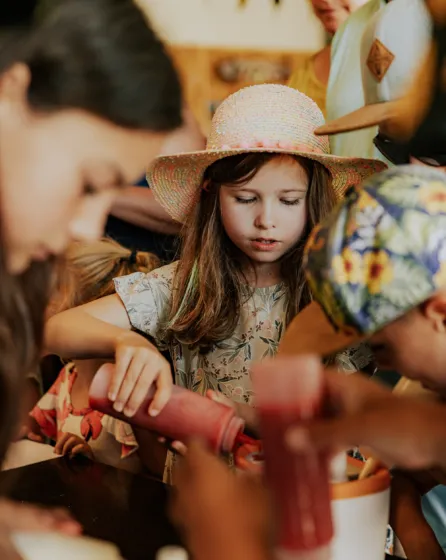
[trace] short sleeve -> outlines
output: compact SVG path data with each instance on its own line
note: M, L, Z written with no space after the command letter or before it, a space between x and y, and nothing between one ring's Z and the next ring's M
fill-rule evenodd
M158 340L161 327L167 321L170 309L173 278L177 262L147 274L138 273L114 279L115 289L126 309L132 327Z
M125 459L137 451L139 447L131 427L128 423L116 419L109 416L104 416L102 422L103 428L115 438L117 442L121 444L121 459Z

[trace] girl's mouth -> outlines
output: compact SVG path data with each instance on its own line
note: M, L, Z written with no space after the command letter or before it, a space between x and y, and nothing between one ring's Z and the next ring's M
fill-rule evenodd
M277 246L279 242L277 240L264 238L258 238L251 241L251 244L255 250L260 251L271 251L278 247Z

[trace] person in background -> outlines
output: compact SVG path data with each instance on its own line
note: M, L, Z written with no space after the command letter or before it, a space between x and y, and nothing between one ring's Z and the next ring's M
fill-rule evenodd
M302 251L304 241L314 225L329 212L346 188L385 166L380 162L331 158L326 139L314 137L313 131L324 119L315 103L303 94L285 86L269 84L245 88L229 97L216 111L207 150L158 158L149 172L149 180L159 199L173 218L185 224L182 251L179 261L147 275L138 274L116 280L117 294L52 317L47 323L46 344L49 350L62 355L116 357L116 368L110 391L117 410L132 416L144 400L149 386L155 382L158 389L149 412L154 416L169 399L171 376L156 348L150 347L138 332L150 335L160 347L168 347L173 357L176 383L203 395L210 389L221 392L236 405L249 424L253 394L249 370L252 362L274 355L287 323L311 298L302 271ZM174 455L169 455L165 480L172 481Z
M328 121L334 120L360 108L364 105L364 93L362 85L361 44L364 31L370 20L389 0L370 0L349 17L339 29L333 39L331 47L330 74L328 82L326 102L326 116ZM369 129L336 135L330 138L330 148L334 154L345 157L357 156L379 158L379 151L373 147L373 140L377 130ZM397 34L399 29L404 29L398 24L393 33Z
M100 236L114 198L122 186L136 181L152 157L158 153L168 134L181 125L181 87L175 70L161 43L141 13L130 0L65 0L40 24L30 27L0 29L0 183L2 228L0 242L0 387L0 459L4 458L15 429L24 376L35 369L41 353L41 338L51 285L53 256L63 253L72 238L92 240ZM81 528L67 514L4 501L0 505L0 555L2 560L17 559L9 535L11 531L56 530L78 533Z
M180 230L180 224L172 219L156 199L145 178L136 185L127 187L115 198L105 229L106 235L131 249L152 252L158 256L163 264L167 264L173 261L178 249L178 234ZM183 126L169 136L159 152L165 155L188 151L199 151L205 148L205 139L194 116L186 106L183 111Z
M88 390L93 378L104 360L74 360L63 367L53 385L29 413L34 422L34 430L30 439L43 442L44 438L55 441L55 454L71 456L81 453L97 461L138 473L144 465L152 474L162 475L162 467L156 464L156 447L163 451L162 466L165 458L165 451L150 433L140 430L133 430L129 425L93 410L89 406ZM132 251L107 238L89 243L76 242L71 244L56 270L56 283L53 297L48 310L48 316L109 295L115 292L113 278L138 272L149 273L159 265L158 258L154 254Z
M315 101L325 116L326 114L326 93L330 72L330 68L331 46L329 45L305 60L302 65L295 70L289 82L289 86L295 88L308 96ZM331 37L336 33L338 29L350 15L354 11L364 4L368 0L311 0L312 6L315 14L323 26L326 33Z
M316 134L329 134L332 139L347 137L353 131L370 135L368 148L362 144L357 144L356 149L364 154L376 154L389 165L399 165L417 161L401 143L393 141L386 131L386 120L393 114L396 103L405 93L430 47L432 30L431 17L423 0L394 0L370 18L363 34L361 45L362 90L364 94L364 103L356 110L326 124ZM437 166L434 160L423 158L423 164Z

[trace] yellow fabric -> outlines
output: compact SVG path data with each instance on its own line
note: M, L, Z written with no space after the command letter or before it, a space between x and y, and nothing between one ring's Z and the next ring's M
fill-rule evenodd
M298 90L312 99L318 106L326 117L326 86L316 77L314 69L314 57L312 56L305 60L302 66L296 69L291 77L288 85L293 88Z

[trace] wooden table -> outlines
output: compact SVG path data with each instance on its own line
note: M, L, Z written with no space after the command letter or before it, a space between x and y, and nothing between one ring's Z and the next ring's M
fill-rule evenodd
M49 506L62 506L69 509L75 518L81 522L87 535L116 543L126 560L153 560L159 548L171 544L179 544L179 538L167 516L166 509L168 497L168 488L156 480L136 475L97 463L93 463L80 457L72 461L60 458L0 473L0 485L7 495L16 500L38 503ZM395 556L385 560L398 560Z
M79 458L73 461L60 458L0 473L0 482L7 495L14 499L32 502L50 506L62 506L69 509L72 513L83 525L85 534L115 543L126 560L153 560L157 550L167 544L179 544L179 539L167 516L166 509L168 494L168 488L158 481Z

